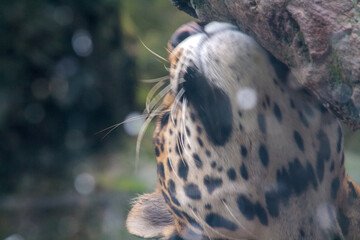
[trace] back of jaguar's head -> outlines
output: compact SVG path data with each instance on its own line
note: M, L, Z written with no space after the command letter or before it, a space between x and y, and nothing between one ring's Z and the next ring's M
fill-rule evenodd
M341 127L335 118L327 112L315 98L297 85L286 67L271 57L250 37L242 33L232 24L213 22L208 24L192 23L183 26L175 32L169 43L170 57L170 89L163 101L154 132L154 142L157 161L159 184L154 193L140 195L129 214L126 225L131 233L146 238L182 239L357 239L360 235L360 207L358 186L345 175Z

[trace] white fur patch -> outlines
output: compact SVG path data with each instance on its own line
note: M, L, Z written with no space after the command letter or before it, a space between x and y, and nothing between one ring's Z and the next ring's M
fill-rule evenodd
M322 229L328 230L332 229L335 224L336 219L336 215L335 211L334 206L327 204L323 204L319 206L318 207L316 213L317 219Z

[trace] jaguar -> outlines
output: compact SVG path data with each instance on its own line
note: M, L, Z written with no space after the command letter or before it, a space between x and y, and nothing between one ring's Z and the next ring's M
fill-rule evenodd
M136 198L127 219L127 227L130 233L145 238L157 238L167 240L194 239L262 239L266 240L311 239L360 239L360 188L345 172L342 128L337 119L308 91L299 85L289 69L273 57L249 36L241 32L235 25L220 22L200 23L193 22L182 26L174 33L169 42L170 81L167 92L156 114L158 115L153 136L157 165L158 184L154 192Z

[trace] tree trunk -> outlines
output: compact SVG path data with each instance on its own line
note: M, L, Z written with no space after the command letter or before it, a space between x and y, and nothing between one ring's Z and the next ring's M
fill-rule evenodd
M354 130L360 129L360 3L356 0L240 0L172 0L177 7L202 21L217 20L231 22L239 26L241 30L252 36L267 50L290 68L300 83L309 89L320 99L322 103L340 119Z

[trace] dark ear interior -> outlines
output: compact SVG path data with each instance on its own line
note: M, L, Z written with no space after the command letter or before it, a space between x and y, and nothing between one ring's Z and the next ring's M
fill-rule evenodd
M149 238L159 238L167 234L165 232L171 231L175 227L174 220L173 216L167 208L165 201L160 193L157 191L150 194L146 194L142 195L135 200L135 203L130 212L127 218L126 225L129 232L140 237Z

